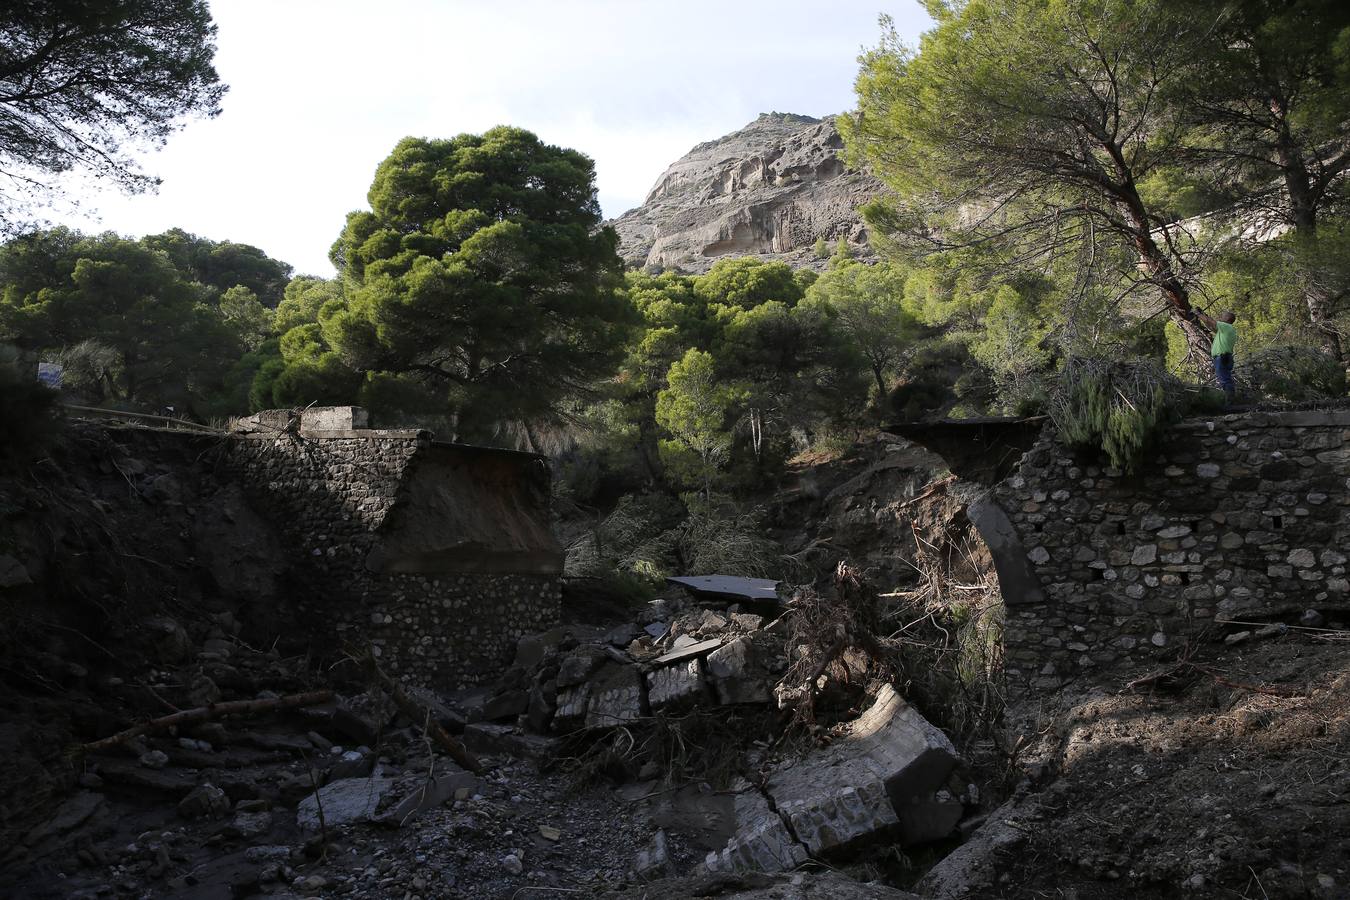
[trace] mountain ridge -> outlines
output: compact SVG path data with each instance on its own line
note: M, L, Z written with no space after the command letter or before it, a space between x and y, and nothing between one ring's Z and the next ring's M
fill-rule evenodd
M697 145L667 168L650 189L643 203L609 222L620 237L619 253L630 267L697 273L708 270L719 258L745 255L784 261L795 267L821 268L825 263L813 250L819 237L832 244L845 237L857 258L872 256L858 207L881 191L883 185L870 174L849 168L843 158L843 143L832 116L818 118L795 113L763 113L740 130Z

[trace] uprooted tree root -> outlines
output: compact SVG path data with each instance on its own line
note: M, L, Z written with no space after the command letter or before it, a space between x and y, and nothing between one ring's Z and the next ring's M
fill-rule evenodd
M683 713L647 717L599 734L581 732L568 738L558 762L571 775L578 790L601 781L628 781L640 777L644 768L654 768L660 780L668 786L696 780L722 790L752 767L753 756L768 744L782 717L774 710L745 706L713 709L695 708Z
M894 650L880 638L881 628L878 594L853 567L842 561L835 570L833 596L824 596L809 586L799 589L790 602L788 648L790 661L787 671L774 690L780 708L789 712L793 722L811 732L821 730L817 706L824 688L842 689L857 688L859 695L870 681L892 681L896 674Z

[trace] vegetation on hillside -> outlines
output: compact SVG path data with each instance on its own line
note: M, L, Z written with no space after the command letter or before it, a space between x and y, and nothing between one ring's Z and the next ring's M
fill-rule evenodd
M1298 401L1345 394L1342 334L1350 319L1350 225L1345 172L1350 162L1350 8L1331 0L1207 3L1196 0L931 0L934 27L910 48L886 24L880 44L861 58L857 110L840 121L852 160L881 176L891 190L863 210L885 261L866 266L822 234L814 246L821 273L758 259L721 259L705 275L622 271L612 231L601 225L592 160L510 126L444 140L404 138L378 167L364 209L350 213L331 250L336 278L298 277L256 248L173 231L139 239L45 229L19 235L0 248L0 339L64 366L66 391L92 402L213 417L270 407L361 403L381 425L420 424L461 440L526 447L553 454L561 474L560 498L599 522L576 558L613 560L640 578L746 543L733 536L756 530L752 502L801 453L827 451L888 420L1049 411L1069 439L1129 469L1182 404L1210 401L1189 383L1205 380L1209 337L1190 311L1233 309L1241 335L1238 373L1249 390ZM196 54L178 60L182 103L156 106L145 128L162 129L184 112L215 109L209 19L194 3L179 5Z

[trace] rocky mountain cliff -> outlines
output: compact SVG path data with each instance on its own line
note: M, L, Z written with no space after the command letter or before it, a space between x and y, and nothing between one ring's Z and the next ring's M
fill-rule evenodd
M832 244L844 236L854 245L856 257L868 258L867 231L856 209L882 189L879 181L867 174L847 168L842 157L843 143L832 116L822 119L790 114L765 113L740 131L697 146L663 172L643 204L610 222L621 238L620 253L630 266L648 266L694 273L706 271L720 257L749 255L785 261L794 266L823 267L825 261L816 258L812 249L820 236Z

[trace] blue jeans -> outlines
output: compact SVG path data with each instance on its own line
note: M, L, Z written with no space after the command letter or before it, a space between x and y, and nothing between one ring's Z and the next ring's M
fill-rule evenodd
M1234 363L1234 356L1230 353L1212 357L1216 377L1220 388L1231 398L1235 391L1235 387L1233 379Z

